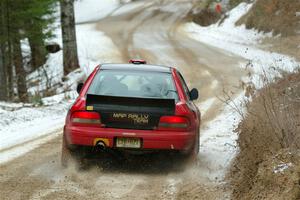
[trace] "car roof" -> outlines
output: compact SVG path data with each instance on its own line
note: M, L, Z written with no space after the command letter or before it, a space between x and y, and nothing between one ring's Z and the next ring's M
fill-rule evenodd
M142 64L101 64L100 67L101 65L100 69L109 70L122 70L137 71L154 72L171 73L171 69L173 69L170 67L158 65Z

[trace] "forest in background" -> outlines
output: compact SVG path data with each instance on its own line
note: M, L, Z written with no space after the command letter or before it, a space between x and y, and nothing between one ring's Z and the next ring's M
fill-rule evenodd
M53 23L60 18L62 32L63 48L64 76L70 72L79 67L77 55L74 9L74 0L42 0L17 0L13 1L9 0L0 0L0 48L0 100L5 101L13 101L30 102L32 95L28 93L27 75L44 65L47 59L48 53L54 53L62 49L58 44L52 44L48 41L54 36L53 31L54 28Z

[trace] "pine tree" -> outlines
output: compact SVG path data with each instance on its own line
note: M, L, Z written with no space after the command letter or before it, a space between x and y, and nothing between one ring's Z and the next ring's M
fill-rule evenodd
M53 36L52 35L51 29L48 29L49 24L52 24L54 19L52 15L54 11L54 4L57 0L42 0L44 1L36 0L30 0L26 1L27 9L28 10L27 17L28 17L26 25L24 28L25 33L25 37L28 38L29 43L31 51L31 61L30 63L33 69L36 69L45 63L47 53L45 47L45 40Z
M2 46L0 46L0 100L7 100L8 95L7 94L7 80L6 80L7 78L5 66L4 59L4 54L3 56L4 50Z
M0 0L1 19L0 22L0 45L1 51L0 68L1 86L0 91L1 89L1 94L0 98L1 100L5 100L12 99L13 93L13 71L11 55L12 55L11 50L10 29L10 23L11 19L10 14L10 6L11 2L8 0Z
M53 4L57 0L13 0L15 1L7 0L0 0L1 11L0 30L0 43L2 60L0 58L0 77L4 77L7 76L7 78L1 80L1 82L6 89L1 89L0 95L6 97L0 97L2 99L8 98L13 99L13 80L16 80L16 83L19 100L24 101L28 101L26 77L25 65L23 56L22 55L21 40L27 38L30 44L31 50L31 64L34 69L43 64L46 58L46 54L44 42L47 38L51 37L51 31L47 26L53 22L53 17L50 17L54 10L54 6Z

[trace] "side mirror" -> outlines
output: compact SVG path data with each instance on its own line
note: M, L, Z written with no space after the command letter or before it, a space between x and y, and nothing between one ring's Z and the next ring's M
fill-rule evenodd
M199 93L197 89L195 88L193 88L190 92L190 98L193 102L193 100L197 100L199 96Z
M80 93L82 89L84 84L83 83L79 83L77 86L77 90L76 88L78 95Z

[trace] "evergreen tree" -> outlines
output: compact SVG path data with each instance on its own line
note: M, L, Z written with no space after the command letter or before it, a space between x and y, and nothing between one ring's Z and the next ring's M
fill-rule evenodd
M0 77L3 77L3 79L1 78L0 98L1 100L5 100L12 99L13 95L13 70L12 61L11 54L12 56L11 49L11 39L10 41L11 26L10 28L11 20L10 12L11 12L10 6L11 2L8 0L0 0L1 19L0 22L0 46L1 50L0 69Z
M7 100L8 97L7 92L7 80L6 80L7 78L5 66L4 59L4 54L3 56L4 50L1 45L0 47L0 100Z
M31 0L27 1L26 0L27 6L28 11L27 16L28 17L26 25L24 28L25 33L25 37L28 38L29 43L31 51L31 65L33 69L36 69L45 63L47 53L45 47L45 40L53 36L50 28L48 28L50 23L51 25L54 19L52 15L54 11L54 4L57 0L42 0L44 1L36 0Z
M43 64L46 58L46 54L44 42L47 38L51 37L51 31L48 27L53 21L53 17L50 16L54 11L54 4L56 0L10 0L0 0L1 19L0 20L0 47L1 51L0 67L1 86L0 99L13 98L13 80L16 80L16 83L19 100L24 101L28 101L25 66L24 59L22 55L21 43L20 41L27 38L29 42L31 50L31 64L34 69Z

